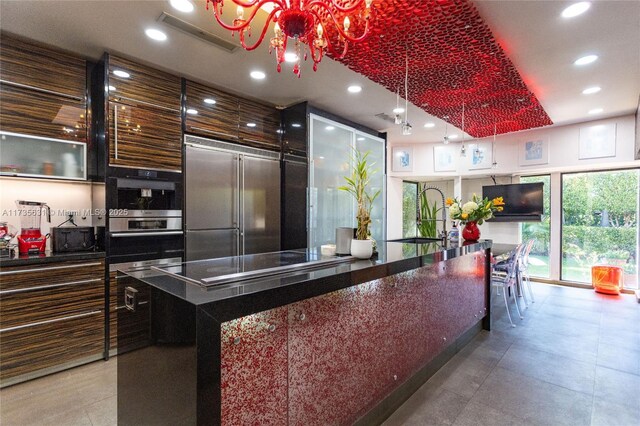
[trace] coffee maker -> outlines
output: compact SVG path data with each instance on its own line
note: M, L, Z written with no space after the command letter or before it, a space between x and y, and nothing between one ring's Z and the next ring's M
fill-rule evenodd
M47 216L47 223L51 222L49 206L43 202L28 201L16 200L17 212L21 220L21 228L20 233L17 237L19 252L21 254L37 254L45 252L48 235L42 235L40 227L41 226L42 210L45 209Z

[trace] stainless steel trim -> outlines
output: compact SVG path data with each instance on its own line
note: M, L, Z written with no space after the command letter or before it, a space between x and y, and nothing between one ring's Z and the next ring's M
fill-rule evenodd
M14 82L2 79L0 79L0 83L8 85L17 87L24 88L40 92L54 95L76 100L84 101L87 97L81 97L73 96L66 94L41 88L29 85Z
M115 156L114 154L115 159L118 159L118 105L114 103L114 144Z
M177 217L182 217L182 210L127 210L126 214L119 215L113 218L147 218L151 217L154 218Z
M110 233L110 236L114 238L130 237L151 236L155 236L178 235L183 235L183 231L152 231L150 232L126 232Z
M103 281L101 277L100 279L93 279L68 282L57 284L38 286L16 289L0 291L0 296L3 295L13 294L41 290L61 287L68 286L72 286L91 283Z
M109 268L110 272L120 271L125 272L141 270L147 269L151 266L156 265L166 265L178 263L182 262L182 257L174 257L172 258L167 258L147 260L142 261L126 262L114 264L111 264Z
M314 261L252 271L235 273L197 280L183 276L152 265L151 269L165 274L186 282L196 284L202 287L206 288L218 285L234 283L234 284L253 279L279 275L292 272L301 272L316 269L334 266L354 261L356 257L350 256L346 256L336 258Z
M134 105L127 104L125 105L134 107L138 104L141 105L150 106L156 108L162 109L168 111L177 112L180 110L159 105L144 101L123 96L110 96L110 101L115 102L120 102L121 100L130 101L134 103Z
M42 325L63 321L85 317L86 317L102 313L101 309L96 311L93 311L85 313L68 316L54 319L36 322L17 326L0 329L0 333L5 332L26 328Z
M33 272L46 271L65 269L77 268L89 266L97 266L102 265L102 262L92 262L88 263L69 265L49 267L35 268L19 270L11 271L4 271L0 272L0 276Z
M239 195L240 219L239 227L240 231L240 240L238 246L239 257L241 254L245 254L245 219L244 215L245 205L245 165L244 158L240 154L239 159L241 167L241 179L240 183L241 191Z
M166 232L182 230L182 219L178 217L139 217L135 218L119 217L109 219L110 230L112 233L125 232ZM147 230L134 228L134 229L129 228L129 223L144 222L147 221L162 221L166 222L166 227L148 228Z
M161 168L145 167L144 171L145 170L160 171L165 171L178 173L182 173L182 169L173 169ZM117 164L109 163L110 168L111 167L116 167L126 169L140 169L140 167L136 166L130 166Z
M280 152L265 149L239 145L227 142L190 135L185 135L184 144L190 146L205 149L214 150L246 155L254 157L276 160L280 160L281 156Z

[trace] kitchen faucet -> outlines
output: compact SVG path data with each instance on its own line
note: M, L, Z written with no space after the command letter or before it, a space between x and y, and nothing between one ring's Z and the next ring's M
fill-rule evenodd
M422 222L421 213L421 207L420 202L422 194L429 190L434 190L440 193L442 201L442 217L443 229L441 233L438 237L442 239L444 243L447 237L446 222L446 211L445 196L443 192L438 188L433 186L429 186L424 188L418 193L417 202L417 226ZM432 219L430 220L438 221L438 219Z

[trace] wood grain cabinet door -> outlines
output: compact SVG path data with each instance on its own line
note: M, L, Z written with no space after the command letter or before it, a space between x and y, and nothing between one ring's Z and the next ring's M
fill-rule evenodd
M0 80L5 81L83 100L86 96L86 61L72 54L38 43L8 34L2 32L0 46Z
M86 106L84 100L77 100L67 97L41 92L7 84L0 84L0 130L10 132L50 138L83 142L87 142L87 129Z
M186 82L186 101L187 111L185 124L187 132L205 137L214 138L234 142L238 141L239 103L238 98L231 95L203 85L189 81Z
M109 102L109 165L118 166L176 171L181 171L182 165L182 139L181 118L178 110L174 112L151 106Z
M240 100L240 112L239 135L240 143L247 145L263 148L280 150L280 111L273 107L249 101Z
M139 103L155 106L179 112L181 105L181 79L176 76L142 65L126 59L113 56L109 56L109 76L108 81L110 101L135 101Z

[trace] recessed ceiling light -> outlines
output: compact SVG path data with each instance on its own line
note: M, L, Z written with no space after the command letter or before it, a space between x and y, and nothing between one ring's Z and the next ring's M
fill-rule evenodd
M266 78L266 74L264 72L255 70L257 71L252 71L250 74L251 78L258 80L261 80Z
M291 126L295 128L300 128L301 126L301 124L299 123L292 123Z
M285 61L289 63L293 63L297 62L299 58L297 54L293 52L286 52L284 56L285 57Z
M586 95L593 94L597 93L601 91L601 87L597 86L592 86L594 87L590 87L583 90L582 93Z
M580 66L586 65L594 62L598 59L598 55L587 55L577 59L574 63L575 65Z
M592 114L598 114L603 112L603 108L596 108L588 111L588 114L594 115Z
M173 8L179 11L187 13L192 12L194 9L194 5L188 0L170 0L170 3Z
M425 128L431 128L435 127L435 123L431 122L429 122L424 125Z
M333 126L328 126L324 128L326 129L324 130L331 131L332 131L336 128Z
M365 138L363 137L359 137L358 136L357 141L365 141Z
M130 74L129 73L122 70L114 70L113 73L115 75L122 78L129 78L130 76Z
M359 93L362 91L362 87L358 85L351 85L353 86L349 86L347 90L351 93Z
M145 30L145 34L150 38L157 41L163 41L167 40L167 35L163 32L157 29L151 28Z
M458 134L451 134L450 136L449 134L449 139L456 139L458 138Z
M247 122L247 127L253 128L256 127L256 123L250 122L248 124Z
M562 11L561 16L564 18L572 18L582 14L587 11L590 7L590 2L579 2L571 5L567 7Z
M394 114L401 114L405 112L405 109L401 107L396 107L398 108L394 108L393 111Z
M198 111L196 109L190 108L191 109L187 109L186 112L187 114L196 115L198 114Z

